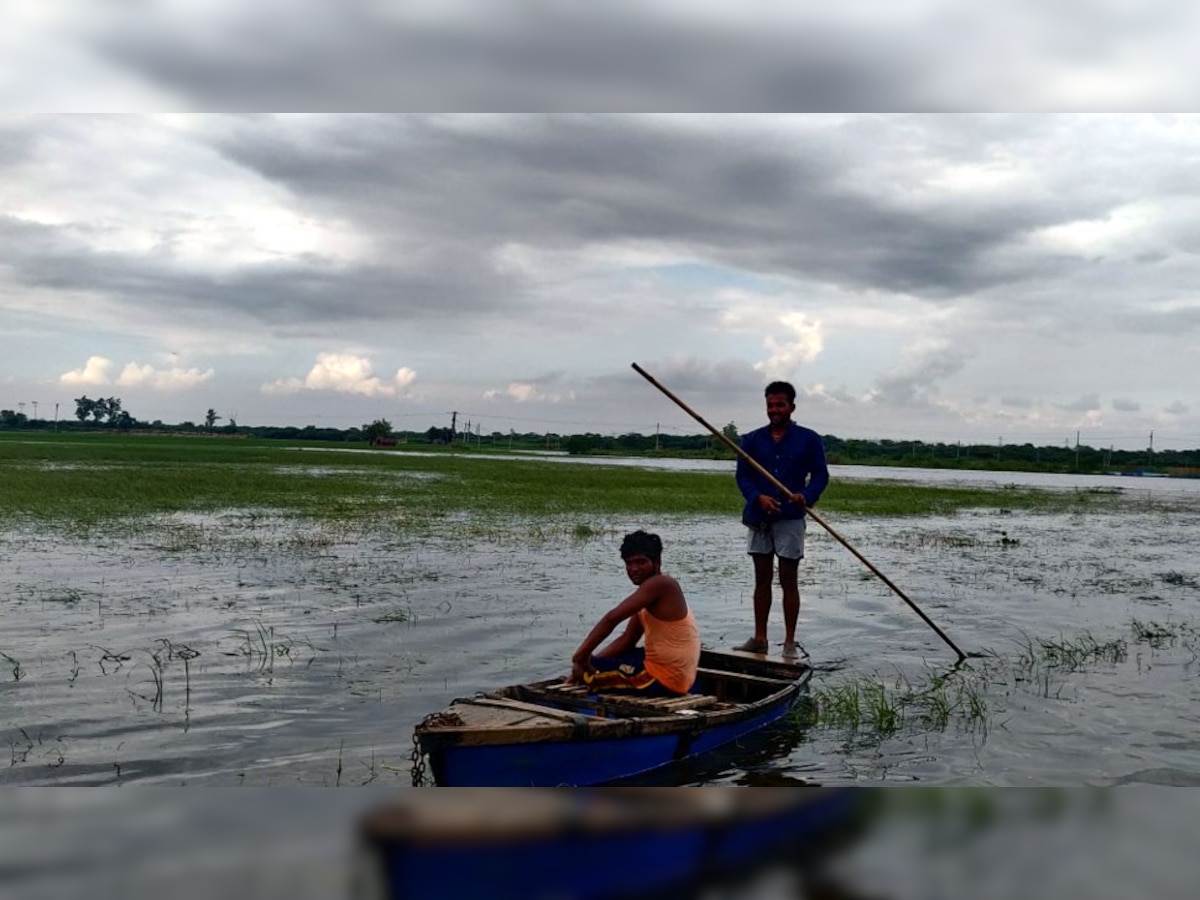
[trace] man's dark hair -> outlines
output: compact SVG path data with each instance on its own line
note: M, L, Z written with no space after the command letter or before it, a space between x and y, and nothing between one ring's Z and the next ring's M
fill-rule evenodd
M782 394L787 396L789 403L794 404L795 402L796 391L791 383L783 381L773 381L765 387L764 396L768 396L774 394Z
M626 535L620 547L620 554L623 560L635 555L644 555L656 563L661 563L662 543L658 535L639 530Z

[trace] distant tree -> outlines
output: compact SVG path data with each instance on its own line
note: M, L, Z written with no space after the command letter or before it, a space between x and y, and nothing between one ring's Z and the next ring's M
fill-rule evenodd
M10 410L0 410L0 427L18 427L26 422L27 418L23 413Z
M90 412L94 421L98 423L105 421L115 425L122 411L122 402L120 398L110 397L108 398L98 398L91 402ZM77 408L77 417L79 412Z
M735 443L737 443L739 439L739 434L736 425L731 421L722 428L722 432L725 436L727 438Z
M593 449L593 441L590 435L582 434L576 434L567 438L564 443L564 447L569 454L574 455L586 454Z
M369 442L374 443L376 439L390 437L392 433L392 425L387 419L378 419L368 424L363 425L361 430L364 436Z
M86 395L75 399L76 407L75 416L82 422L86 421L89 417L93 415L98 401L88 398Z
M122 431L128 431L136 424L136 420L126 411L120 411L115 417L110 420L110 424L114 425Z
M210 408L206 411L205 422L205 427L211 430L217 421L222 417L218 416L214 409Z

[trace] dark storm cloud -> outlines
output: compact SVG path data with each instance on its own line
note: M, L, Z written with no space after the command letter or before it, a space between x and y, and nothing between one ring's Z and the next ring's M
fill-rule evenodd
M1071 402L1062 404L1056 404L1057 407L1065 411L1082 413L1093 412L1101 409L1101 401L1099 395L1095 393L1091 393Z
M631 117L514 117L491 124L437 116L344 118L321 121L305 134L298 124L246 121L220 139L219 147L231 159L286 187L300 200L347 217L377 236L399 238L419 232L458 245L464 257L479 256L510 241L545 247L568 247L590 242L659 241L687 246L698 256L729 266L941 299L1050 273L1077 264L1064 258L1026 257L1002 262L993 252L1037 228L1103 211L1107 200L1083 195L1046 202L1037 196L1001 198L984 210L968 199L933 210L894 199L894 192L854 180L855 169L891 152L905 159L914 152L913 142L950 143L965 162L986 153L999 125L985 122L973 147L967 140L968 122L954 122L945 134L939 121L855 120L794 135L770 133L762 123L694 128L668 120Z
M898 373L879 379L873 402L896 407L922 407L931 404L939 393L940 385L957 374L963 369L966 359L963 353L953 350L942 350L930 354Z
M921 197L921 180L937 165L986 163L997 154L1036 146L1065 124L1061 120L993 117L681 120L671 117L585 116L468 117L417 115L208 119L188 137L198 155L206 143L243 173L252 173L286 190L298 215L346 223L368 248L351 261L304 254L279 262L228 261L212 274L180 266L172 259L172 225L145 217L140 224L155 231L158 245L148 252L104 253L89 247L87 231L103 224L76 224L70 231L9 221L5 227L22 230L0 252L20 280L31 286L78 287L217 312L227 308L272 324L355 320L419 320L520 315L542 290L569 307L579 302L551 273L505 264L503 250L514 246L571 257L594 246L665 246L711 265L887 293L906 292L936 303L997 287L1068 275L1089 264L1071 256L1008 251L1041 227L1102 215L1125 198L1103 177L1095 188L1070 167L1046 170L1044 184L982 199L968 194ZM87 128L66 129L48 120L44 140L86 139ZM18 149L36 144L36 132L19 133L8 142Z
M248 263L231 270L215 269L204 271L177 263L168 251L138 255L90 250L79 228L37 224L0 216L0 261L24 288L100 293L131 307L145 307L174 317L217 324L229 316L261 322L281 333L300 333L320 323L380 320L434 321L488 313L486 301L503 292L504 278L459 265L459 260L448 257L410 274L380 264L348 265L308 255L279 262Z
M1000 397L1000 403L1005 406L1021 409L1029 409L1033 407L1033 402L1032 398L1020 396L1006 396Z
M917 100L935 62L927 51L931 39L911 25L906 34L882 33L867 22L783 21L769 14L755 21L752 11L733 27L698 16L663 15L628 5L577 6L541 5L533 13L516 5L480 8L468 16L417 17L360 4L342 3L334 15L312 3L299 14L248 14L185 24L160 11L146 10L96 23L91 39L110 60L192 100L196 107L242 110L268 108L339 109L351 101L357 108L590 110L673 109L682 111L742 108L813 111L878 108L879 102Z
M762 111L978 108L979 97L1004 96L1011 106L1063 108L1061 80L1078 95L1084 74L1102 70L1124 74L1131 89L1163 99L1164 85L1140 86L1137 69L1178 55L1184 72L1191 71L1185 42L1187 5L1173 2L1057 4L1011 3L995 8L948 2L816 5L753 3L722 9L722 4L454 3L430 4L266 2L251 4L137 4L88 15L87 35L112 61L188 99L196 109L334 109L345 108L587 110L675 109L688 111L748 108ZM1100 84L1088 91L1089 109L1122 108L1122 98ZM1169 107L1191 94L1180 74Z
M720 399L752 397L760 393L768 381L749 364L735 360L706 361L694 358L640 361L639 365L661 384L670 385L669 389L685 402L690 397L706 396ZM650 390L657 390L631 367L631 374L635 384Z
M1129 311L1120 317L1121 324L1127 331L1155 335L1178 335L1194 333L1200 333L1200 305L1192 305L1165 309L1140 309Z
M669 247L672 254L728 269L891 294L902 291L939 304L992 289L1004 308L1023 302L1051 309L1055 298L1023 288L1069 279L1096 265L1080 256L1031 250L1025 242L1040 229L1077 220L1097 220L1134 197L1155 196L1159 167L1135 167L1127 185L1113 175L1130 169L1128 156L1116 153L1060 163L1044 156L1072 128L1099 138L1118 140L1120 126L1071 118L1004 116L686 119L632 116L376 116L203 118L185 137L198 163L229 165L254 183L258 176L286 192L291 210L303 218L344 224L364 245L352 260L310 253L279 261L222 260L212 272L180 265L172 256L172 223L144 216L138 220L158 241L150 251L100 252L88 242L104 219L61 228L10 219L0 256L26 285L86 289L213 313L229 310L297 330L331 320L416 321L526 316L537 303L545 323L551 311L580 307L579 272L547 271L536 255L560 253L566 266L587 266L586 253L594 247ZM1025 155L1044 161L1037 177L1001 192L931 190L925 182L950 166L979 166ZM1135 330L1186 326L1196 311L1133 313ZM87 143L87 121L69 128L48 119L43 140ZM18 152L38 141L36 129L25 122L9 142ZM513 248L533 250L533 261L505 257Z

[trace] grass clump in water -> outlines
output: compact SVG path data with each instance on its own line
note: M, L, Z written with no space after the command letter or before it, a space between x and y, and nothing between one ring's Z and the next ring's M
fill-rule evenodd
M1089 633L1073 638L1028 640L1018 661L1026 667L1034 668L1042 666L1068 672L1075 672L1093 664L1104 664L1111 665L1123 662L1128 656L1128 642L1120 638L1100 642Z
M915 684L903 676L897 676L890 684L877 677L862 676L813 690L807 703L797 708L799 723L808 726L839 728L871 733L883 737L912 726L943 731L956 719L970 728L988 728L988 707L981 688L967 670L960 670L947 675L930 674L925 681Z
M1200 632L1195 625L1184 623L1171 623L1143 622L1134 618L1131 623L1131 630L1137 643L1149 645L1153 650L1175 645L1177 642L1195 638Z

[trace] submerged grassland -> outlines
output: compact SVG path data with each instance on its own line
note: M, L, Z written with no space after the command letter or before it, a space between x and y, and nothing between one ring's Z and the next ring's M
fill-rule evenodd
M626 514L735 515L742 503L730 473L671 471L570 463L449 450L431 453L355 452L363 447L179 436L43 435L32 441L9 435L0 440L0 521L21 519L82 529L115 520L182 512L259 511L327 521L350 521L379 528L420 529L434 519L465 513L482 518L595 517ZM821 502L821 512L861 515L950 515L967 508L1004 511L1083 512L1113 510L1122 502L1119 490L1050 490L1022 487L931 486L891 481L834 480Z
M751 613L752 572L745 562L732 460L723 471L680 471L440 448L413 451L216 437L25 434L0 436L0 689L11 712L0 724L0 742L11 754L0 784L82 783L333 784L392 779L408 783L409 726L457 695L569 670L569 655L598 613L629 590L614 544L621 528L660 523L670 538L670 565L703 615L705 642L717 647L744 640ZM932 784L972 782L1070 783L1191 777L1194 670L1199 652L1194 535L1200 521L1193 497L1109 488L1060 489L861 479L834 478L819 509L972 654L967 664L947 669L949 655L929 629L856 559L816 528L805 567L801 632L818 665L809 700L755 750L739 746L731 767L696 776L704 783L754 783L761 773L834 783L899 778ZM1136 732L1124 755L1109 749Z

